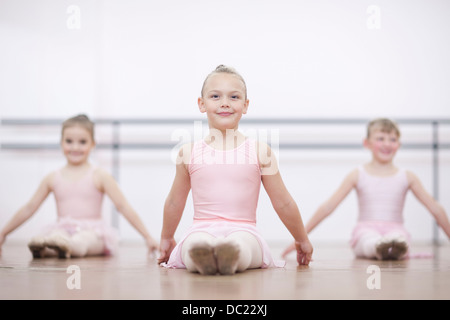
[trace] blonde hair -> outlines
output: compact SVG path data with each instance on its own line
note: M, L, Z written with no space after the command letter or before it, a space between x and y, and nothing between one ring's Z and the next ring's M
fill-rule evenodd
M82 114L75 116L68 119L63 122L62 125L61 136L63 136L64 130L67 128L75 126L79 126L87 130L90 134L93 141L95 141L94 138L94 122L91 121L86 115Z
M373 130L377 129L381 131L382 132L389 133L394 132L400 139L400 131L397 124L393 121L387 118L378 118L369 122L367 126L367 138L369 138Z
M241 80L244 85L245 100L246 98L247 100L247 89L246 84L243 78L234 68L227 66L220 64L222 65L217 66L215 70L210 73L206 78L203 83L201 91L201 95L203 98L204 89L207 81L212 75L220 73L224 73L231 74L235 76L240 80Z

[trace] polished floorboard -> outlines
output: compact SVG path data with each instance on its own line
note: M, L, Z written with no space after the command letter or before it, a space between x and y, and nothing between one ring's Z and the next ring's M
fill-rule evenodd
M423 246L413 247L413 251L432 253L434 257L399 261L379 261L363 259L355 259L349 247L345 245L315 245L314 260L309 266L297 266L294 255L288 256L285 268L257 269L251 270L231 276L204 276L179 269L168 269L158 266L154 257L147 256L145 247L135 244L121 245L119 253L112 257L95 257L67 259L50 258L40 259L33 259L25 244L8 244L3 245L3 251L0 260L0 300L52 300L56 299L69 300L79 299L112 300L145 299L158 300L278 300L339 299L357 299L370 300L374 299L403 300L418 299L422 300L435 299L450 299L450 246L446 244L441 246ZM273 256L278 256L283 247L273 247Z

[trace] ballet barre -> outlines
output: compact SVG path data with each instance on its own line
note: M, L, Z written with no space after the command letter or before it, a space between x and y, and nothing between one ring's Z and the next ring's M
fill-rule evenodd
M122 119L114 118L100 118L91 120L97 125L106 125L112 128L112 138L110 143L97 143L95 148L103 150L112 150L112 174L118 181L120 168L119 159L121 150L146 150L171 149L175 147L178 142L169 143L165 142L139 143L120 142L121 126L126 125L144 125L148 126L169 125L187 125L197 122L204 123L206 119L190 118L126 118ZM450 125L450 119L418 118L393 118L400 125L413 125L428 126L432 133L431 141L427 143L402 143L402 149L425 150L430 150L432 154L432 193L435 199L439 200L439 150L450 149L450 142L440 142L439 135L440 127ZM240 120L240 125L276 125L280 126L295 125L318 125L322 126L333 125L345 126L354 125L366 125L371 119L359 118L255 118L246 117ZM363 149L362 143L305 143L285 142L279 141L278 149L289 149L293 150L308 149L312 150L349 149ZM0 120L0 127L15 126L60 126L65 119L53 119L8 118ZM58 150L60 147L59 143L10 143L1 141L0 146L0 151L7 150ZM433 242L436 246L439 242L438 233L438 226L434 222L433 229ZM112 215L112 222L114 226L118 226L118 213Z
M120 141L120 127L123 125L187 125L196 122L203 122L202 119L190 118L163 118L121 119L101 118L92 120L98 125L110 125L112 129L112 143L98 143L95 148L102 149L111 149L115 150L122 149L126 150L163 149L169 149L175 146L178 142L170 143L132 143ZM354 118L342 119L320 118L273 118L269 119L265 118L245 118L240 121L241 124L265 125L336 125L365 125L369 119ZM399 124L431 125L433 136L431 143L406 143L402 144L402 149L431 149L435 150L444 149L450 149L450 143L443 143L439 142L439 125L450 125L450 119L415 119L403 118L394 120ZM278 146L281 149L358 149L362 148L361 143L296 143L280 142ZM60 126L64 119L0 119L0 126ZM7 150L54 150L60 148L59 143L6 143L4 142L0 144L0 149Z

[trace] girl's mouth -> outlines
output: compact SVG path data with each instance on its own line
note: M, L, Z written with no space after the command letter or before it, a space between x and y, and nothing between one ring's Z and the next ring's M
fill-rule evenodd
M381 154L385 156L390 156L392 153L392 151L388 150L390 151L384 150L380 151Z
M229 116L233 114L229 112L228 112L219 112L218 115L223 116Z

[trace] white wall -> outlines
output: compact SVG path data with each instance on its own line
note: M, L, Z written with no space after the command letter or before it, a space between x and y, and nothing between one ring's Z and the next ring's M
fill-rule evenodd
M84 111L93 118L110 117L200 117L196 103L204 77L220 63L235 66L247 80L250 102L248 118L309 117L344 118L386 116L396 118L450 118L450 61L450 22L447 17L450 7L449 1L404 0L366 1L358 0L282 1L228 1L60 0L0 0L0 118L65 118ZM361 150L296 151L280 150L280 165L286 183L297 201L306 221L323 200L329 196L349 170L368 159L368 152ZM126 151L121 154L120 184L129 200L143 216L152 233L159 236L163 203L171 184L174 169L167 151ZM59 152L22 152L0 150L0 226L32 195L42 177L49 171L63 164L64 160ZM364 133L363 126L347 128L305 126L301 128L280 128L282 141L360 142ZM347 240L356 216L356 200L353 193L325 223L310 236L317 241ZM59 128L11 127L1 126L0 142L29 141L59 141ZM428 240L431 236L431 217L410 194L405 209L407 226L415 239ZM431 152L401 150L396 163L415 172L431 192ZM289 239L262 191L258 225L270 240ZM23 240L43 224L54 219L54 199L48 199L37 215L9 238ZM122 138L131 140L169 139L174 127L123 129ZM449 189L450 160L448 151L441 151L440 200L450 212ZM404 126L404 142L430 141L430 129L417 126ZM95 162L110 169L111 159L109 151L96 151L92 157ZM138 239L138 235L122 220L120 226L124 239ZM110 140L110 129L99 129L98 140ZM189 225L190 202L180 228ZM449 130L444 128L441 140L450 139ZM105 216L111 212L106 203Z

